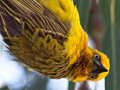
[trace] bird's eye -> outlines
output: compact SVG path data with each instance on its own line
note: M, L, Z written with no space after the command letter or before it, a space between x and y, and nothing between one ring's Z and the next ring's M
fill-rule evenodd
M90 76L90 79L95 79L95 76Z
M94 55L96 59L100 59L100 56L97 54Z

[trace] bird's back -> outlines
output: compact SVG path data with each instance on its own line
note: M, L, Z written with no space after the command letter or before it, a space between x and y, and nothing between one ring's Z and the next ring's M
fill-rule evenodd
M63 23L55 16L45 8L38 3L34 0L29 0L31 1L25 0L0 0L0 25L1 33L3 36L4 37L11 37L24 36L21 34L21 30L28 30L28 32L32 34L34 33L36 28L40 28L46 34L44 35L51 34L53 38L57 39L60 44L62 44L66 37L68 32L68 30L64 23ZM6 42L7 44L11 44L7 41Z
M66 53L62 51L64 51L63 43L67 38L68 31L69 29L69 25L65 24L54 15L51 12L34 0L0 0L0 32L2 35L4 40L9 46L10 53L15 56L16 56L15 60L23 63L27 65L33 69L36 70L44 75L49 77L52 78L58 78L67 77L68 74L67 74L70 70L67 69L68 63L69 63L67 58L66 60Z

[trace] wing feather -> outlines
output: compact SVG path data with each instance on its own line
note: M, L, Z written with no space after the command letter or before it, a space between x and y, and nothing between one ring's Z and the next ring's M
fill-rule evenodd
M64 24L54 15L45 8L38 3L37 1L33 0L0 0L0 20L1 20L0 24L1 32L3 36L3 37L7 37L22 36L21 30L26 29L24 30L28 30L32 35L35 32L36 28L41 28L46 34L51 34L53 38L57 39L57 41L61 41L58 43L62 44L65 39L67 38L68 30ZM60 37L64 38L62 41L58 40L58 37Z

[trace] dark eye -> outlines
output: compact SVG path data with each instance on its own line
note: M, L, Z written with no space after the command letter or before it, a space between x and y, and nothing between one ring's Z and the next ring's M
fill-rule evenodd
M90 76L90 79L95 79L95 76Z
M100 59L100 56L97 54L94 55L96 59Z

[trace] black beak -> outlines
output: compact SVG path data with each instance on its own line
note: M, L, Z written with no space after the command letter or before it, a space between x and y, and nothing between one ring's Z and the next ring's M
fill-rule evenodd
M107 72L108 70L101 64L102 63L97 60L92 61L97 64L100 68L96 71L98 71L98 73Z

